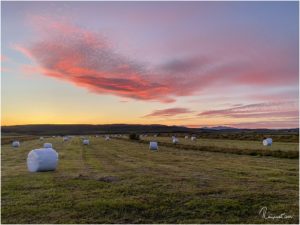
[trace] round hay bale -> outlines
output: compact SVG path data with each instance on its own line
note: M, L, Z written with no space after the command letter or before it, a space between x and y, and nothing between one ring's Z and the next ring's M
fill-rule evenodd
M191 138L191 141L195 141L196 139L195 135L194 137L193 135Z
M56 169L58 162L58 154L54 149L50 148L43 148L39 149L36 149L29 152L27 159L27 166L29 171L32 172L52 171L54 171Z
M64 142L69 140L70 139L66 136L62 138L64 139L63 140Z
M83 141L84 146L85 145L89 145L89 141L90 140L86 139L84 140Z
M43 147L46 148L52 148L52 144L50 143L44 143Z
M273 141L272 142L272 138L267 138L263 140L263 145L266 146L271 146Z
M172 138L174 139L172 140L173 144L178 144L179 142L180 141L176 138Z
M185 135L185 139L188 139L190 137L186 136Z
M157 142L153 142L151 141L149 145L149 149L155 151L159 150L158 149L158 143Z
M38 138L41 140L42 140L45 138L43 137Z
M13 141L12 143L12 147L16 148L20 147L20 142L18 141Z

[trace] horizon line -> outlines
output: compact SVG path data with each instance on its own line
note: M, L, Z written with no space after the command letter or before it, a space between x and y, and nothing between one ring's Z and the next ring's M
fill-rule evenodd
M239 128L234 126L222 125L209 126L207 125L181 125L175 125L155 124L146 124L126 123L110 123L104 124L106 123L101 124L83 123L38 123L34 124L22 124L2 125L1 123L1 127L5 127L22 126L37 126L54 125L63 126L67 125L71 126L87 125L93 126L116 125L130 125L135 126L133 125L148 126L157 126L176 127L183 127L191 129L203 129L205 128L210 129L220 127L225 127L225 129L227 128L237 129L244 130L242 129L255 130L259 129L261 130L265 129L274 130L279 130L294 129L298 129L299 131L299 127L279 128L266 128L268 127L262 128Z

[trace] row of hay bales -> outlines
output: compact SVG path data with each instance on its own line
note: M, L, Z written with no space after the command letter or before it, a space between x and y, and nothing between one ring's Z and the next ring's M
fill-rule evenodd
M272 138L264 138L263 143L264 146L271 146L273 142ZM149 145L150 150L158 150L158 143L154 141L150 141L150 147ZM175 136L172 136L172 142L173 144L177 144L179 143L179 139ZM197 137L193 136L191 137L191 141L195 141ZM190 137L186 136L185 135L185 139L187 139Z
M58 163L59 158L59 154L57 152L53 147L52 143L44 143L42 148L32 150L28 153L27 158L27 167L29 172L37 172L52 171L56 170ZM16 148L20 147L20 141L13 141L12 143L12 147ZM64 136L62 141L68 141L71 137L69 136ZM40 137L39 140L42 141L44 140L44 137Z
M141 134L139 135L142 139L143 137L147 137L150 136L148 137L152 136L152 135L145 134ZM190 138L187 134L186 136L181 136L179 137L184 137L185 139L189 139ZM153 133L153 137L157 137L162 135L159 134L154 134ZM196 136L195 135L191 135L191 139L193 136L196 140ZM173 134L172 137L174 136Z
M264 137L263 140L263 145L266 146L271 146L273 142L272 138L270 138ZM185 140L190 139L192 141L196 141L197 137L194 135L193 134L190 138L187 134L185 137L184 135L184 139L187 139ZM172 142L175 144L179 142L178 138L177 137L173 135L172 138ZM141 138L146 137L149 135L145 134L142 134L138 136ZM154 134L153 137L158 137L158 134Z
M107 140L108 140L112 137L125 137L125 135L117 134L119 135L106 135L108 134L102 136ZM52 136L52 138L61 137L63 138L63 141L67 141L75 136L67 135L65 136ZM101 136L99 135L95 135L93 136L89 136L91 137L95 137L97 138ZM44 139L44 137L39 137L39 138L42 142ZM81 136L79 137L83 139L87 137L84 136Z
M31 150L28 155L27 158L27 165L29 172L33 172L52 171L56 169L58 162L59 155L53 147L51 143L44 143L43 148ZM149 148L149 149L153 151L157 151L158 149L158 143L154 141L150 141ZM270 138L265 138L263 141L263 145L268 146L272 145L272 139ZM12 146L16 148L21 146L19 141L13 141ZM89 145L90 143L89 139L83 137L83 145ZM178 143L178 139L174 136L172 136L172 140L174 144ZM71 137L63 137L63 141L67 141ZM105 140L109 140L111 138L107 135L106 134L105 139ZM43 140L43 138L41 139L39 140Z
M56 170L59 158L59 154L57 152L53 147L52 143L44 143L42 148L32 150L28 153L27 160L27 165L28 171L33 172L37 172L52 171ZM20 142L18 141L13 141L12 143L12 147L16 148L20 147ZM71 136L64 136L63 139L64 142L69 140L73 137ZM89 140L84 138L83 143L85 145L89 144ZM40 137L39 140L44 140L44 137Z
M53 148L52 144L50 143L44 143L43 148L36 149L32 150L28 153L27 160L27 167L30 172L35 172L52 171L56 169L58 162L58 153ZM12 147L16 148L20 147L20 142L18 141L13 141L12 143ZM44 139L39 139L42 140Z
M150 141L149 148L151 150L157 151L158 149L158 143L154 141ZM178 138L176 136L172 136L172 143L174 144L178 144L179 142ZM191 140L194 141L195 139L194 140L193 136ZM155 135L154 137L156 137Z
M29 152L27 159L27 166L29 171L31 172L35 172L54 171L56 168L58 163L59 155L53 148L52 144L50 143L44 143L43 148L33 150ZM85 137L83 137L83 145L89 145L90 143L89 139ZM64 142L69 140L74 137L72 136L64 136L63 139ZM20 142L16 141L14 142L13 143L13 147L20 147ZM110 139L109 135L105 135L105 140L110 140ZM45 138L41 137L40 139L41 141Z
M271 146L273 142L272 138L264 138L262 143L263 143L264 146ZM172 142L173 144L177 144L179 143L179 139L175 136L172 136ZM194 137L193 135L191 138L191 141L195 141L196 139L195 135ZM189 139L189 137L187 136L185 136L185 139Z

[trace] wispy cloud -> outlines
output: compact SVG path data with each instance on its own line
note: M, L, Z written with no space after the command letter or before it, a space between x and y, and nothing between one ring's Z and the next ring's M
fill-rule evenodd
M156 110L153 112L144 116L145 117L158 117L175 116L181 114L193 113L191 112L194 112L186 108L167 108L169 109Z
M202 116L209 117L216 116L236 118L259 118L266 117L264 118L273 117L289 117L298 118L298 106L297 102L293 101L288 101L286 102L274 102L262 103L242 105L237 105L233 107L217 110L210 110L202 112L197 115Z
M228 126L239 128L248 128L252 129L261 128L275 129L292 128L298 128L299 126L299 120L297 119L286 119L284 120L269 120L267 121L265 120L253 122L245 122L235 123L225 124Z
M7 60L7 57L4 55L0 55L0 61L2 62Z

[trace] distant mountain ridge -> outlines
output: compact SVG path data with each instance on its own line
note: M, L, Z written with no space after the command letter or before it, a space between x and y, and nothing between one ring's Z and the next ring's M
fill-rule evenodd
M226 126L216 126L214 127L203 127L202 129L219 130L239 130L239 128L230 127Z

